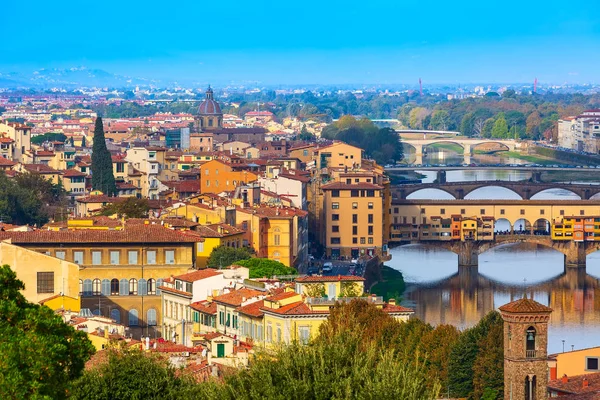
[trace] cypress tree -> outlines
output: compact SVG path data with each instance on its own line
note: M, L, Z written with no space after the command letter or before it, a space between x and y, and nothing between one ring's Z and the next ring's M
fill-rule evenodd
M106 146L104 131L101 117L97 117L95 124L92 152L92 164L91 168L92 176L92 186L93 190L101 190L105 195L111 196L116 194L116 186L113 171L112 160L111 155Z

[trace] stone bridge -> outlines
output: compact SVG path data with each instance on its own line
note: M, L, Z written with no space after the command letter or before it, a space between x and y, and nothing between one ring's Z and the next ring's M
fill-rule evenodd
M403 139L402 142L405 146L409 146L414 148L416 157L415 164L423 164L423 149L428 146L440 143L446 143L455 144L463 148L464 163L470 164L470 158L476 147L485 144L499 144L508 151L514 151L516 147L516 140L482 139L440 138L435 138L433 139Z
M423 245L446 249L458 255L458 260L459 266L478 266L478 256L493 248L501 245L519 243L532 243L551 248L560 252L564 255L565 268L585 268L586 264L586 256L596 251L600 250L600 242L586 241L581 242L571 241L558 241L552 240L550 236L536 235L497 235L493 241L418 241Z
M549 189L562 189L567 190L577 195L583 200L588 200L596 194L600 193L600 185L561 183L548 183L521 181L505 181L498 180L494 181L460 182L394 185L391 189L392 199L406 199L408 195L424 189L438 189L450 194L456 199L464 199L466 195L480 188L487 187L502 187L510 190L519 195L524 200L529 200L533 195Z

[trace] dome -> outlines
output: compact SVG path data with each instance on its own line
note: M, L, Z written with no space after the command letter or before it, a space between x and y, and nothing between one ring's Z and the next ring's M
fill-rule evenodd
M222 113L219 105L213 98L213 91L210 86L209 86L206 92L206 97L204 101L200 105L198 111L198 115L221 115Z

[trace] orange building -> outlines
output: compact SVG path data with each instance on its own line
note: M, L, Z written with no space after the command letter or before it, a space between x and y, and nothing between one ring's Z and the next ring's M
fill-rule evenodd
M205 163L200 166L200 193L220 193L224 191L232 191L238 186L243 185L247 183L256 181L258 177L255 173L247 171L234 171L233 167L229 164L219 160L212 160Z

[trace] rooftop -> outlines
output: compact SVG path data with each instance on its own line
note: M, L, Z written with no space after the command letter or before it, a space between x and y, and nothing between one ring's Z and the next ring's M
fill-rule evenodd
M214 269L209 268L207 269L199 270L180 275L173 277L176 279L188 282L193 282L204 279L220 275L223 273Z
M531 299L526 298L522 298L499 307L500 311L511 313L548 313L553 312L551 308L543 305Z

